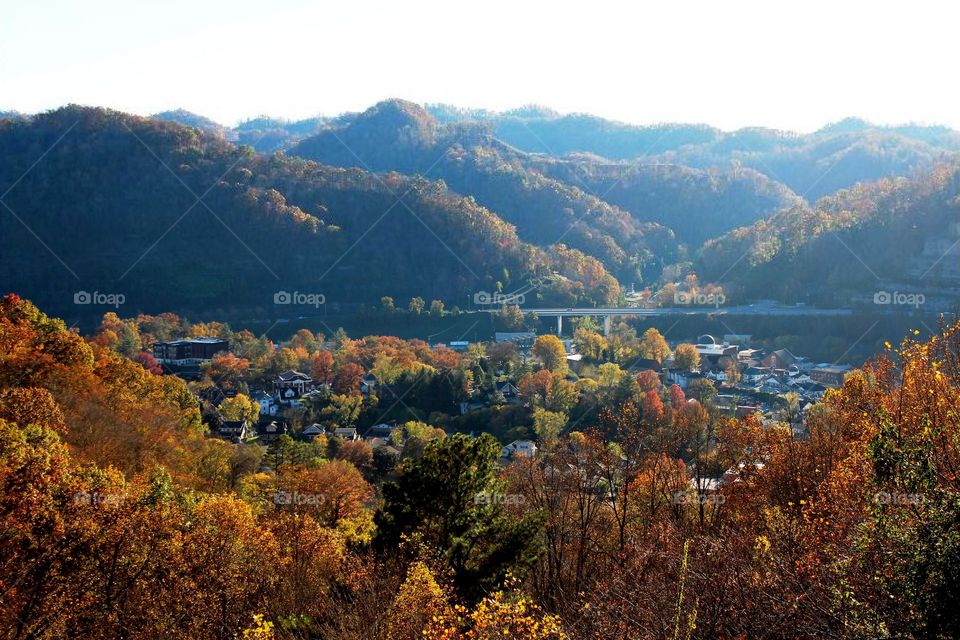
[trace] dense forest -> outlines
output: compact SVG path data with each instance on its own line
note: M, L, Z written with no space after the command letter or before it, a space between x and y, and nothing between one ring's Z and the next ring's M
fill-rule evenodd
M70 310L75 291L121 292L135 310L197 309L201 307L270 309L277 290L315 292L324 295L328 304L374 302L384 295L465 300L466 293L519 285L531 279L549 276L539 293L558 304L603 303L618 299L618 284L597 261L561 244L544 249L522 242L511 225L472 199L450 191L443 183L395 174L375 175L361 169L335 168L296 158L257 155L247 148L181 125L134 117L109 110L69 107L31 118L0 121L0 182L8 187L0 229L4 254L0 279L7 288L29 293L53 309Z
M747 296L764 296L845 306L894 282L911 291L951 291L955 286L956 257L941 248L928 257L923 256L926 242L940 238L951 250L960 240L957 224L960 220L960 165L953 163L940 165L912 179L896 178L858 185L822 199L813 206L799 205L784 210L771 217L732 231L705 244L699 256L698 269L705 277L723 279L729 286L740 287Z
M929 167L945 157L960 152L960 134L946 127L913 125L877 126L856 118L848 118L809 134L799 134L763 128L747 128L727 133L704 125L665 124L650 126L629 125L582 114L560 115L543 108L527 108L501 114L485 113L437 105L428 108L446 122L477 121L487 123L498 138L523 150L559 154L586 152L612 159L666 162L701 168L741 166L749 167L783 183L795 192L813 200L859 182L904 175Z
M435 639L790 638L956 638L960 551L958 466L960 425L960 326L945 326L927 343L908 338L828 392L805 416L806 438L793 437L791 408L775 423L730 416L703 392L664 386L653 371L624 371L611 362L573 384L565 375L559 340L537 340L532 367L504 345L474 345L464 354L385 337L325 339L301 330L279 349L272 342L219 324L189 325L172 314L124 320L109 312L95 335L86 340L27 301L12 295L0 299L0 583L0 628L6 637L53 638ZM430 377L413 403L448 402L499 367L520 374L524 404L499 410L532 414L541 450L503 463L501 445L488 433L473 438L411 419L376 456L365 441L283 435L267 446L212 437L212 415L245 415L247 384L304 363L333 389L306 408L331 429L350 424L378 399L360 393L360 375L369 368L386 381ZM157 339L181 333L228 336L232 351L211 361L196 384L156 373L156 364L141 350ZM653 333L629 342L654 360L670 353L661 337ZM239 392L213 409L205 390L214 385ZM583 344L606 352L617 347L584 333ZM596 409L571 421L585 400Z
M757 129L728 134L703 127L678 127L680 144L668 127L641 128L530 108L500 115L387 100L361 113L288 122L259 117L231 129L180 109L146 119L103 109L68 107L31 117L12 113L0 119L0 181L5 190L0 243L7 257L0 268L3 283L69 318L91 311L71 304L76 291L120 292L135 311L218 309L233 318L307 314L317 308L277 309L271 297L282 290L321 294L332 310L353 313L385 296L444 301L449 309L469 305L473 293L528 290L537 306L622 304L626 289L672 292L695 274L703 285L721 287L730 302L764 298L850 307L878 289L898 285L932 288L939 310L956 303L954 258L930 241L957 237L957 133L938 127L877 127L851 119L802 136ZM522 127L533 139L517 139L510 127ZM658 140L661 147L642 153L635 149ZM615 154L603 142L623 144ZM656 304L671 305L671 294Z

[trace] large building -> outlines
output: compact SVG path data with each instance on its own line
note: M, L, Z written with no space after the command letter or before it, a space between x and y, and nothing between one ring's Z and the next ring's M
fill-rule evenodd
M820 366L812 369L809 374L810 379L813 381L829 387L842 387L846 375L851 369L846 366Z
M228 341L218 338L207 338L194 338L172 341L155 343L153 347L153 357L161 364L182 366L189 365L195 365L212 359L216 353L228 351Z

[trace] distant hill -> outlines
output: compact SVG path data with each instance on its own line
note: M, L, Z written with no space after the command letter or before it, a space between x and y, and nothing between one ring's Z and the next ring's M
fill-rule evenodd
M303 138L315 133L331 120L323 117L310 118L296 121L285 120L261 116L241 123L233 129L234 138L237 142L251 146L258 152L269 153L288 148Z
M294 146L289 152L334 165L366 167L376 171L392 170L438 177L457 192L472 196L516 226L521 239L544 246L561 241L601 260L622 281L644 282L656 277L663 266L686 257L677 239L695 244L743 223L751 222L792 203L796 198L785 188L754 172L727 173L637 166L585 159L568 161L525 153L497 139L485 123L470 121L444 124L420 106L401 100L383 102L339 126L331 126Z
M869 301L875 291L898 287L900 291L926 292L928 299L937 294L955 300L960 290L960 263L957 259L960 242L960 162L943 164L912 178L885 179L874 183L864 183L821 200L813 207L800 205L783 211L770 218L730 232L705 244L697 261L699 274L708 279L721 281L748 296L843 305Z
M860 119L850 118L827 126L812 134L798 134L763 128L747 128L732 132L725 132L705 125L671 124L636 126L582 114L560 115L544 110L496 113L453 109L442 105L430 107L450 122L475 120L485 123L499 139L524 151L554 155L590 153L616 160L646 159L700 168L729 167L734 164L751 168L781 182L810 201L860 182L901 175L926 169L960 151L960 133L943 126L906 125L886 127L874 125Z
M539 294L553 304L586 304L615 301L620 292L616 282L599 264L560 248L545 250L520 241L513 227L473 200L452 192L442 183L394 174L378 177L364 170L330 167L296 158L256 155L221 138L174 123L136 117L104 109L69 107L23 120L0 120L0 187L11 210L0 215L0 280L4 288L32 297L67 317L109 310L73 305L77 291L125 294L124 312L169 310L256 309L267 318L317 312L314 308L276 308L273 296L278 291L323 293L329 306L377 302L380 296L439 298L456 305L468 292L518 286L531 279L549 278Z
M174 122L187 126L196 128L204 132L230 138L227 128L211 119L183 109L177 109L157 113L152 115L151 118L167 122Z

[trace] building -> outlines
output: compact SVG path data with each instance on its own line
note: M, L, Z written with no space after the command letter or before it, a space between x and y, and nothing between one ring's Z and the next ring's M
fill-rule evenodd
M720 360L725 359L726 364L738 362L739 347L735 345L723 344L718 344L712 336L705 335L698 338L698 342L695 346L700 356L702 368L715 369L721 369L725 368Z
M251 391L250 398L260 405L260 411L261 415L276 416L279 408L277 402L272 396L261 390Z
M502 458L508 458L518 455L530 457L534 457L538 449L535 442L530 440L517 440L502 448L501 455Z
M787 370L792 365L796 363L798 358L792 354L788 349L781 349L772 352L762 359L762 366L770 370L778 369Z
M358 440L358 434L356 428L339 427L334 430L333 436L341 438L348 440Z
M827 366L823 367L817 367L810 370L809 375L810 379L814 382L819 383L827 387L838 387L842 386L846 375L849 371L849 367L837 366Z
M519 349L524 350L531 348L537 336L535 332L495 332L495 342L499 343L504 342L512 342L516 344Z
M163 342L156 342L153 347L153 357L161 364L181 366L194 365L210 360L218 353L228 351L229 346L227 341L219 338L208 338L202 337Z
M238 442L247 438L250 434L248 425L246 421L241 420L239 421L226 421L222 422L218 430L219 436Z
M306 374L293 370L288 370L279 374L273 382L274 395L277 401L281 404L291 406L299 406L301 396L313 390L314 386L312 378Z

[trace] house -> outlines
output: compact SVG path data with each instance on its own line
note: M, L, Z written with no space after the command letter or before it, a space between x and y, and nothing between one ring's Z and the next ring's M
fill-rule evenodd
M203 400L209 403L214 407L219 407L225 399L235 397L239 394L237 390L226 390L226 391L215 385L212 385L201 390L198 394L201 400Z
M358 440L358 434L356 428L339 427L334 430L333 436L341 438L348 440Z
M530 440L516 440L508 445L503 447L501 453L501 458L510 458L518 455L530 457L534 457L538 449L535 442Z
M384 439L389 440L396 429L397 428L395 424L381 423L372 426L367 429L364 435L364 440L371 441L377 439Z
M466 352L469 346L469 341L452 341L448 344L450 349L456 352Z
M260 415L276 416L279 408L275 399L264 391L260 390L254 390L256 391L251 391L250 398L260 405Z
M780 393L784 388L785 385L775 378L771 377L764 381L759 390L765 393L776 394Z
M792 354L788 349L780 349L770 353L761 361L763 366L768 369L780 369L787 370L789 366L797 362L797 357Z
M749 367L743 372L742 380L747 383L757 383L762 381L767 375L763 370L757 367Z
M849 371L849 367L843 366L820 366L810 370L809 376L812 381L828 387L838 387L842 386L846 375Z
M300 406L300 397L314 389L314 384L312 378L306 374L293 370L288 370L279 374L273 382L274 395L276 399L280 404L290 406Z
M640 372L639 371L651 370L659 374L662 370L661 363L654 359L644 358L638 358L630 363L629 368L632 371Z
M301 430L300 435L305 438L311 440L320 435L325 435L326 431L322 425L315 423L306 427Z
M172 341L158 341L153 346L153 356L159 364L182 366L195 365L211 360L217 353L229 351L228 341L218 338L210 338L202 337L184 339Z
M362 394L367 395L375 393L378 385L378 379L371 373L367 373L361 378L360 385L360 390Z
M683 389L687 388L692 381L699 379L705 379L704 373L696 372L691 372L678 369L672 369L667 372L666 377L668 382L679 385Z
M242 420L238 421L223 421L218 429L218 434L222 437L233 440L238 442L245 439L250 435L247 421Z
M257 427L256 432L259 440L267 444L271 443L279 437L287 432L287 428L285 424L279 424L275 421L271 421L268 423L260 423Z
M507 399L519 397L520 393L519 389L516 385L509 381L506 382L498 383L495 388Z

